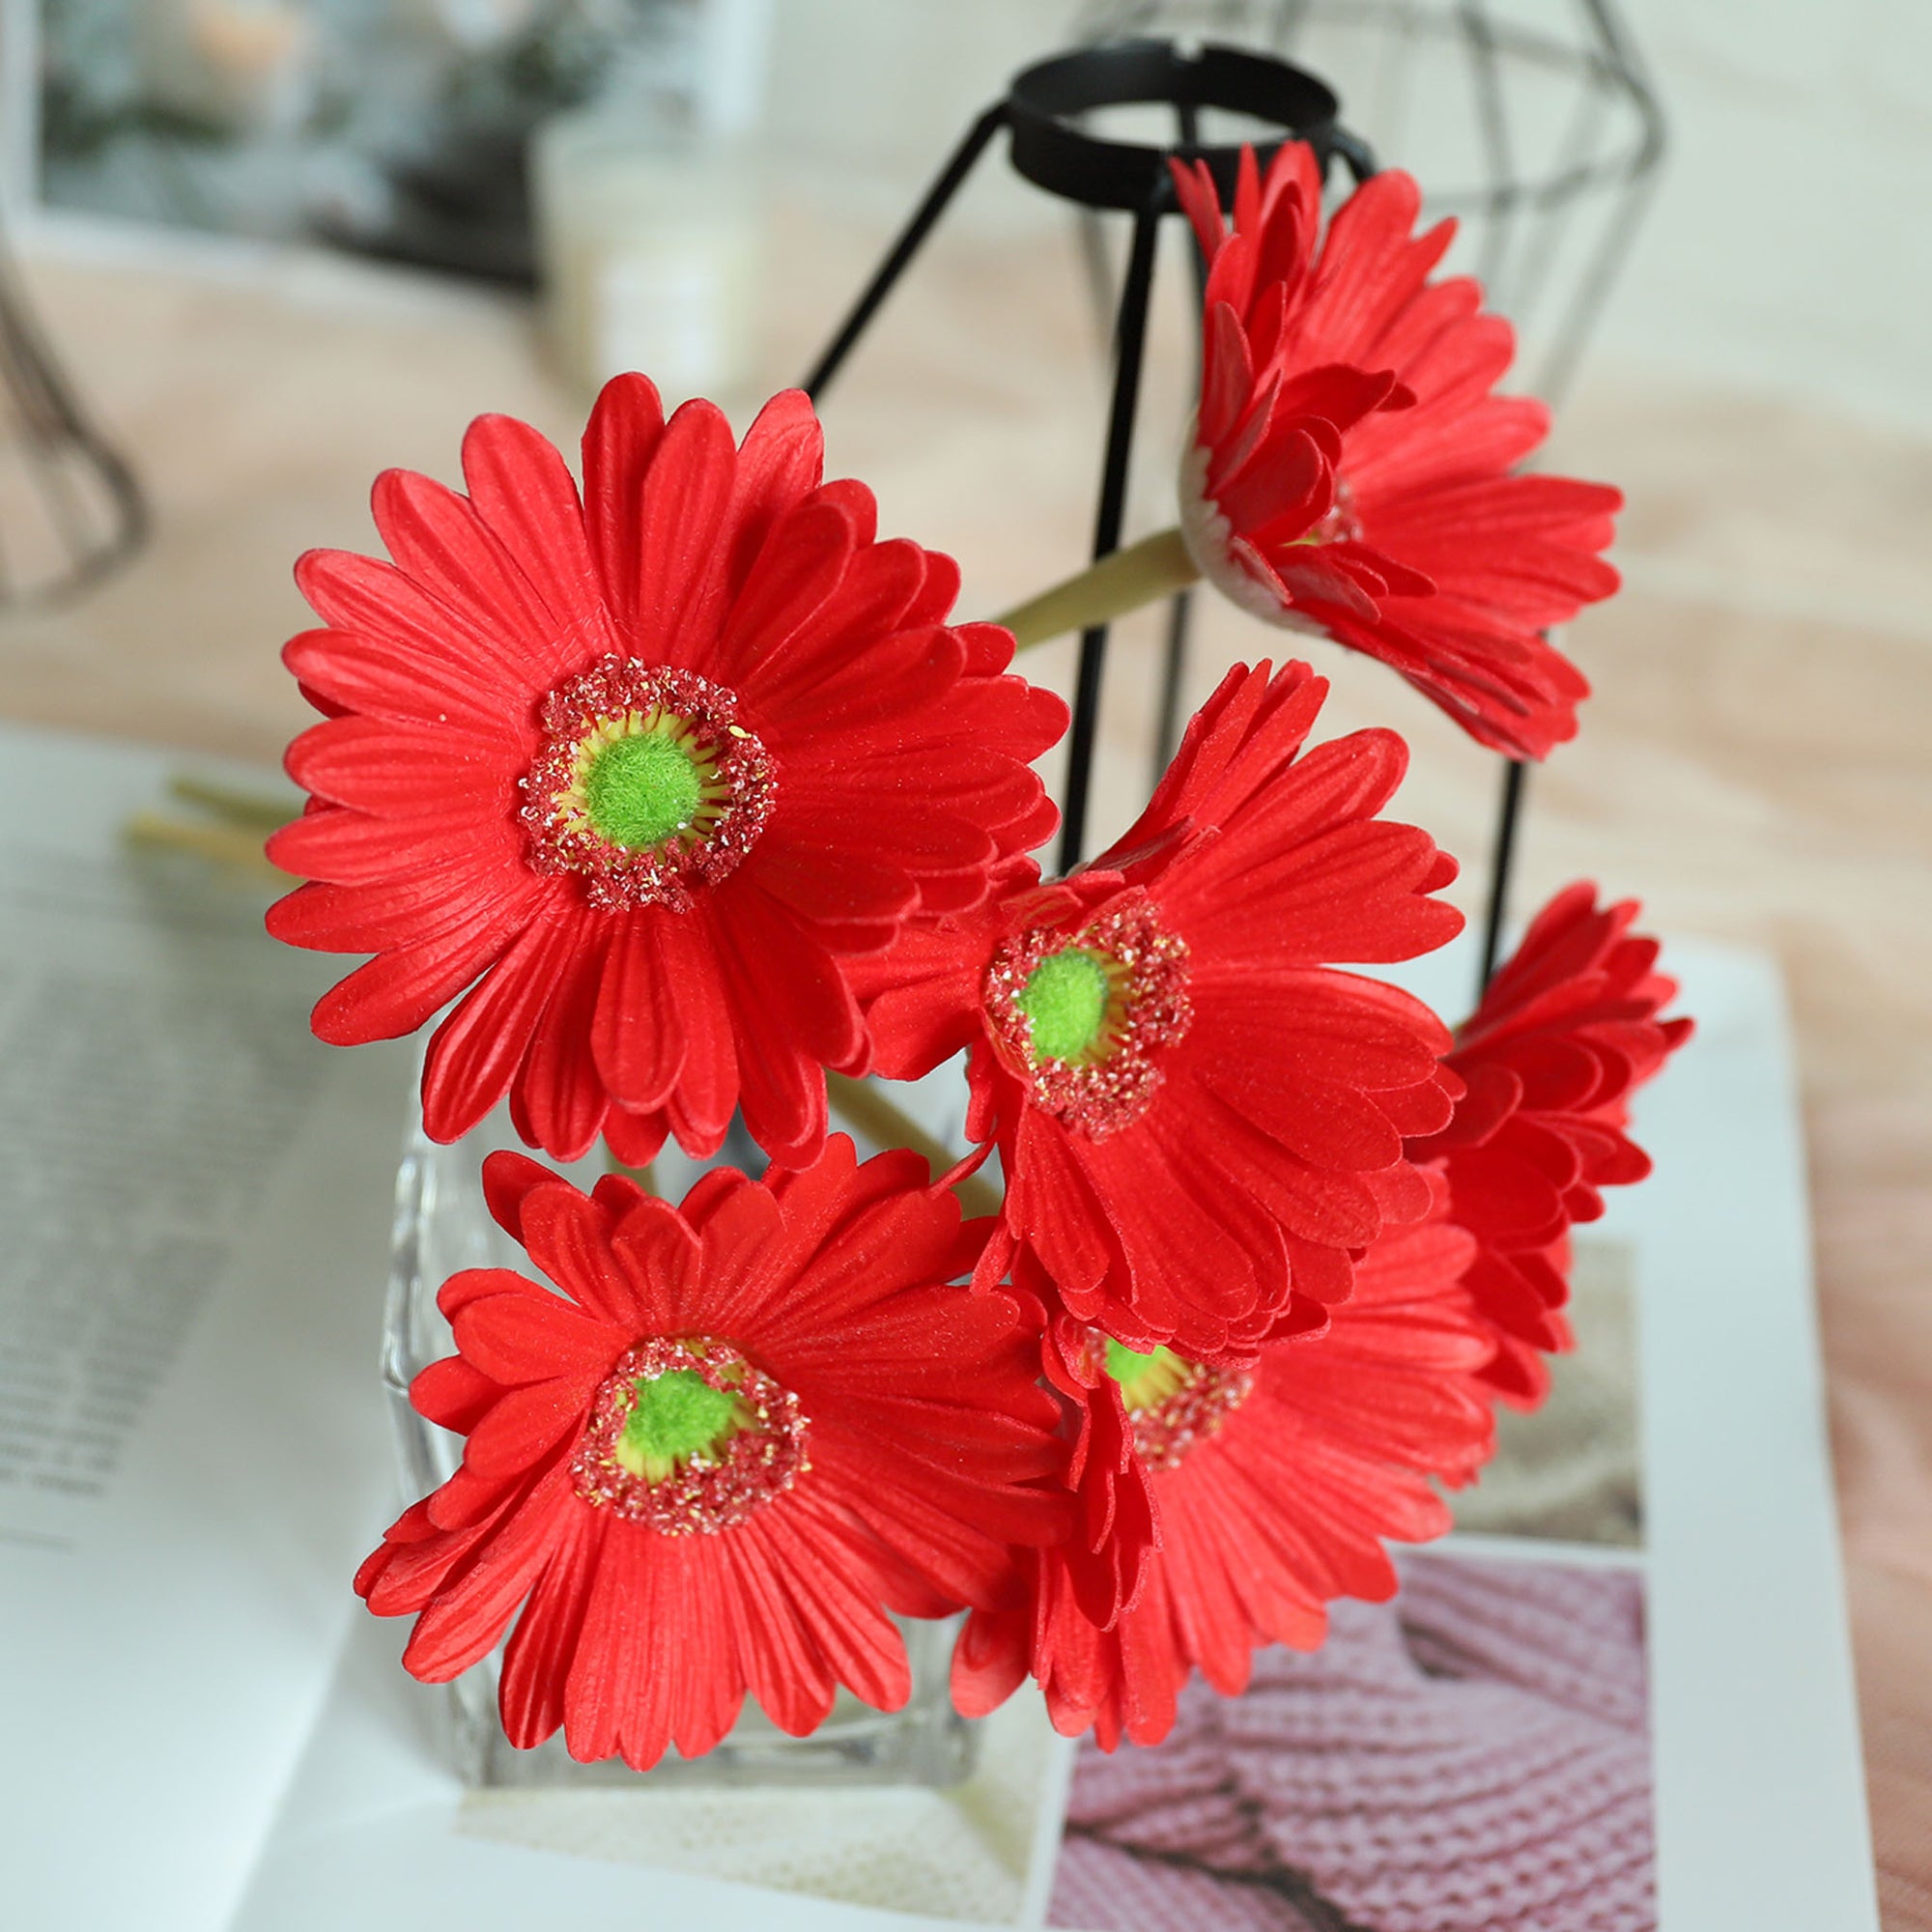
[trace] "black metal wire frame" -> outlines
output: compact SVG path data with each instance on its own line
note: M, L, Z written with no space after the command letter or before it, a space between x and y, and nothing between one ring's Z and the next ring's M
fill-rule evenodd
M21 450L69 559L67 570L31 588L16 583L3 547L0 551L0 609L27 609L51 605L86 589L109 573L142 543L149 524L145 500L132 469L85 416L32 312L4 242L0 239L0 387L16 421ZM111 510L107 526L93 526L77 497L63 452L81 459L99 480Z
M1152 201L1137 213L1115 332L1116 372L1093 548L1096 560L1119 549L1162 205ZM1063 874L1079 865L1083 852L1109 626L1101 623L1085 629L1081 635L1058 865Z
M1591 190L1627 188L1656 168L1666 143L1665 120L1647 68L1611 0L1574 0L1592 43L1581 44L1514 19L1496 18L1485 0L1456 0L1435 14L1406 0L1248 0L1248 5L1198 9L1209 33L1249 34L1286 61L1296 59L1296 43L1305 25L1341 22L1358 28L1378 20L1404 40L1454 39L1463 49L1484 126L1480 130L1490 179L1481 185L1448 190L1430 183L1429 204L1435 212L1477 218L1505 216L1520 212L1547 217ZM1578 75L1589 102L1622 99L1634 117L1634 138L1594 156L1587 141L1572 140L1571 151L1556 166L1531 180L1510 170L1511 145L1499 78L1504 63ZM1089 44L1109 45L1119 36L1145 33L1161 13L1176 11L1161 0L1094 0L1075 20L1074 36ZM1586 327L1594 312L1585 304L1579 321Z

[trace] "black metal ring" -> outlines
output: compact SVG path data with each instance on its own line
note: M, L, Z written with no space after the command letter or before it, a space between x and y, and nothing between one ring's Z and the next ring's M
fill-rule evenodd
M1102 139L1084 130L1076 118L1094 108L1133 103L1170 104L1179 109L1211 108L1247 114L1283 129L1280 139L1253 144L1264 165L1285 139L1297 138L1312 144L1324 176L1334 148L1340 106L1335 93L1312 75L1267 54L1212 43L1191 50L1165 40L1140 40L1107 44L1050 59L1016 75L1006 101L1013 165L1025 178L1051 193L1094 208L1135 210L1158 204L1170 194L1169 156L1206 160L1226 204L1232 200L1241 148L1180 143L1159 146Z

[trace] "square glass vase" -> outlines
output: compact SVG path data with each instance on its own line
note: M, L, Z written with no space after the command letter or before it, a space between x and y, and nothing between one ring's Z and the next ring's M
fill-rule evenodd
M469 1788L752 1785L950 1786L973 1775L979 1728L952 1710L949 1690L950 1657L961 1618L896 1620L907 1648L913 1690L900 1711L883 1714L840 1689L828 1719L808 1738L793 1738L775 1726L749 1693L738 1722L712 1751L691 1760L671 1752L651 1772L639 1774L616 1758L583 1764L569 1756L561 1732L536 1750L518 1749L505 1738L497 1708L502 1646L444 1689L440 1728L451 1766ZM476 1130L453 1145L439 1145L412 1122L399 1167L382 1360L404 1496L413 1501L445 1482L460 1463L464 1439L420 1416L408 1401L411 1381L428 1364L455 1351L451 1330L437 1305L437 1293L451 1274L471 1267L507 1267L540 1282L543 1276L487 1211L480 1179L484 1158L499 1149L528 1153L500 1108ZM727 1164L760 1174L764 1157L733 1126L733 1134L712 1162L693 1162L668 1148L655 1168L656 1184L674 1203L707 1166ZM586 1190L604 1170L600 1151L561 1171Z

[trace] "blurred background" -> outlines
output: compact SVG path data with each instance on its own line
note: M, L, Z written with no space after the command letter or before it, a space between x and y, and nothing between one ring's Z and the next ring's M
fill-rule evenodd
M306 715L275 651L305 620L289 566L309 546L372 549L368 483L392 465L454 479L462 427L485 409L524 415L569 446L598 379L641 366L671 394L713 393L738 420L806 370L953 141L1019 68L1078 39L1169 31L1283 48L1335 84L1349 124L1471 225L1462 253L1524 325L1524 382L1562 387L1551 467L1621 485L1623 596L1577 624L1567 645L1597 685L1580 738L1534 777L1518 913L1579 873L1646 900L1658 929L1747 939L1779 954L1798 1016L1839 1475L1888 1926L1932 1926L1932 11L1911 0L1507 0L1160 5L1100 0L5 0L0 12L8 420L0 436L0 716L270 763ZM967 613L992 612L1078 566L1090 537L1109 376L1101 303L1122 239L1024 184L996 150L980 166L825 403L831 465L878 492L884 526L960 557ZM1309 645L1336 685L1329 724L1395 724L1416 752L1401 809L1464 857L1463 903L1479 904L1497 767L1378 667ZM1127 535L1171 522L1171 473L1192 387L1191 284L1178 231L1162 259ZM1155 612L1119 629L1092 845L1126 822L1145 795L1165 621ZM1189 709L1235 659L1280 653L1280 641L1230 609L1202 609L1187 680ZM1071 652L1052 646L1031 673L1066 688Z

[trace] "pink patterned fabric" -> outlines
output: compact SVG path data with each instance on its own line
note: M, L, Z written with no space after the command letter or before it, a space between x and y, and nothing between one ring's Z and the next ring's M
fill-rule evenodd
M1640 1579L1631 1572L1416 1556L1403 1562L1404 1591L1391 1605L1336 1604L1328 1643L1313 1657L1273 1649L1258 1654L1250 1690L1226 1701L1196 1681L1183 1695L1179 1723L1164 1746L1107 1754L1084 1747L1075 1775L1050 1922L1087 1932L1655 1932L1654 1837Z

